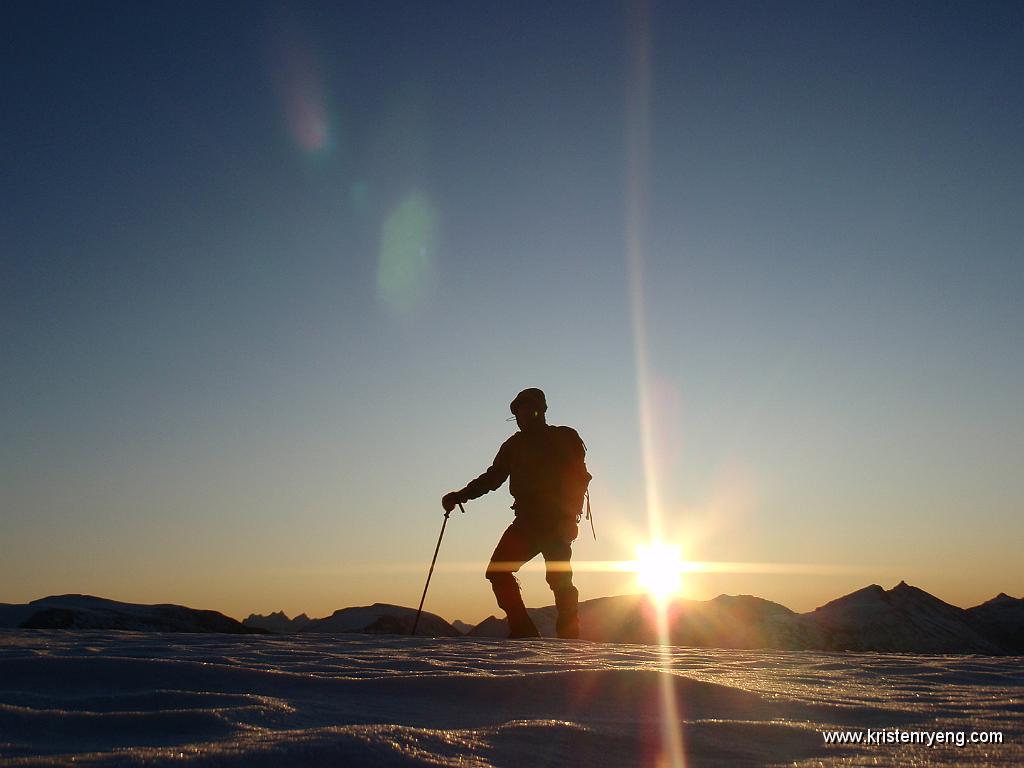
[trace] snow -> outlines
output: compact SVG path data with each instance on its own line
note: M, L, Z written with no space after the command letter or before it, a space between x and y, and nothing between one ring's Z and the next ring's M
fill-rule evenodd
M1021 764L1024 759L1024 665L1020 657L900 655L705 649L549 640L509 641L480 637L432 638L373 635L239 635L0 629L0 761L6 765L101 764L477 766L650 765L664 764L662 688L669 685L679 708L669 727L680 732L688 765L913 763L917 765ZM826 747L820 731L826 729L1002 730L1002 745L934 746L898 744Z

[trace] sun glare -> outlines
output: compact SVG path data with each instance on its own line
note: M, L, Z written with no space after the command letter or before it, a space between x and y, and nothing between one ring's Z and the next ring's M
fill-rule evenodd
M675 595L680 591L682 583L681 575L685 567L679 547L659 542L655 542L649 545L638 547L636 565L637 585L662 602Z

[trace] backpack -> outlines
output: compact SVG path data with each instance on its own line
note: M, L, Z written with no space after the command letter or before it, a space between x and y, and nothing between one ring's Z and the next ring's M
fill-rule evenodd
M566 481L568 486L567 491L571 495L574 508L578 510L576 514L577 525L583 517L590 522L593 536L596 541L596 533L593 522L589 494L589 483L592 477L585 464L586 446L576 431L570 428L561 428L567 431L568 444L567 453L569 458Z

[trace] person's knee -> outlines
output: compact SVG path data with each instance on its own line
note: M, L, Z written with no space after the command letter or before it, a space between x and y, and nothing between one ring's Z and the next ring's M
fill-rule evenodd
M507 571L488 572L487 577L491 584L498 606L507 612L516 612L523 609L523 605L519 583L513 574Z
M511 586L518 589L518 582L513 573L505 570L494 570L488 569L485 573L485 578L491 582L492 587L496 592L501 589L505 589Z
M575 589L572 582L572 573L567 571L549 571L546 575L546 580L552 591L556 593L568 591Z

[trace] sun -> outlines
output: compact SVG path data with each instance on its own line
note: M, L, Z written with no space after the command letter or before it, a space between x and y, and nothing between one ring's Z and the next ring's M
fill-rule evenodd
M637 548L637 558L635 562L638 586L660 601L664 601L679 593L682 585L682 573L685 569L685 563L681 556L679 547L660 542L655 542Z

